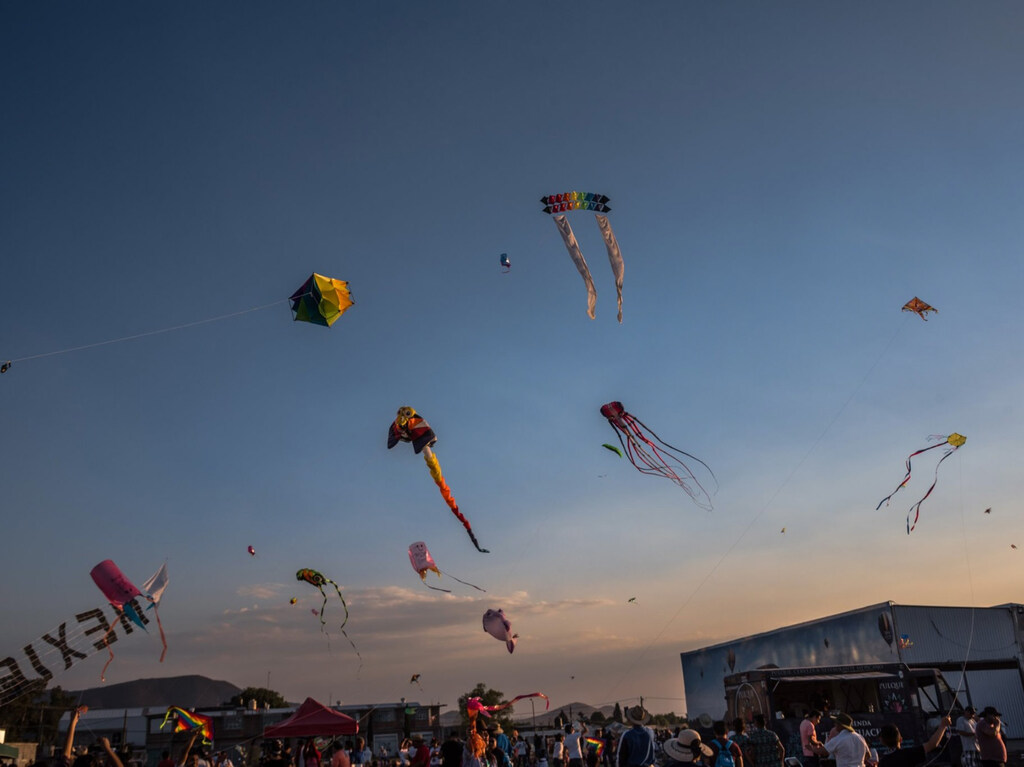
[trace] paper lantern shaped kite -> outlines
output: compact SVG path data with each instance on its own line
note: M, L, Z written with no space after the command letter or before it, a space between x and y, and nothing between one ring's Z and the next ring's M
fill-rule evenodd
M915 297L902 306L902 311L909 311L918 314L923 320L927 321L926 315L928 311L937 313L938 310L916 297Z
M890 499L910 481L911 475L911 462L912 458L923 453L936 448L947 446L948 448L936 465L934 481L922 498L913 505L908 512L907 519L907 534L913 531L919 518L920 506L929 496L937 484L939 465L966 442L966 437L954 432L947 437L936 435L929 437L930 440L942 440L936 444L916 451L910 454L906 460L907 471L905 477L893 492L888 496L882 499L876 507L877 511L883 504L888 505ZM913 513L913 520L910 519Z
M451 594L450 590L431 586L426 583L426 572L433 571L440 577L442 573L423 541L411 543L408 550L409 557L413 568L419 575L424 584L431 589ZM487 590L456 578L448 573L443 573L458 582L481 591Z
M347 282L330 278L314 273L290 298L294 320L308 322L324 326L331 326L353 304Z
M173 732L191 731L200 734L204 744L211 744L213 740L213 722L211 717L189 711L177 706L172 706L167 709L165 718L160 726L160 730L167 724L171 717L175 717L175 724Z
M398 409L397 416L389 428L387 444L389 450L400 442L411 442L415 453L423 455L429 471L439 490L452 512L464 527L476 549L482 553L490 553L481 547L468 520L461 512L444 478L438 461L431 448L438 439L427 422L411 407L403 406Z

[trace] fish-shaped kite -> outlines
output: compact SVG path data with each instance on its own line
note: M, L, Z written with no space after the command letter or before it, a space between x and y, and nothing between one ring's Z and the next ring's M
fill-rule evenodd
M398 409L397 416L389 428L387 447L391 449L400 442L411 442L416 454L422 453L430 473L442 496L455 516L462 524L477 550L483 553L490 553L481 547L468 520L460 511L447 483L444 478L438 461L431 448L438 439L427 422L412 407L404 406Z
M624 264L617 240L609 222L608 217L602 214L611 210L607 205L609 198L601 194L571 191L571 192L545 196L540 199L544 206L543 212L554 216L554 220L568 252L573 262L585 283L588 294L588 304L587 315L595 320L596 292L590 271L565 212L583 210L595 212L595 217L604 242L615 281L618 304L618 321L622 324L622 291L624 272Z
M510 655L514 651L519 634L513 634L511 630L511 624L504 614L502 609L489 609L484 613L482 621L483 630L499 641L504 641Z
M938 310L916 297L914 297L902 307L902 311L909 311L918 314L923 320L927 321L926 312L933 312L937 313Z
M625 410L622 402L614 401L601 406L600 411L613 428L630 461L641 473L665 477L682 487L698 506L709 511L713 508L709 494L686 463L674 455L664 452L662 448L697 461L707 470L717 489L717 480L710 468L702 460L663 441L645 424ZM658 444L651 440L648 433Z
M929 440L942 440L936 444L916 451L910 454L906 460L906 474L904 478L894 491L888 496L882 499L876 507L877 511L883 504L887 505L892 497L908 483L911 477L911 462L912 458L933 449L943 447L948 448L936 465L934 481L922 498L913 505L908 512L907 519L907 534L913 531L919 518L920 506L929 496L937 484L939 465L966 442L966 437L955 432L947 437L940 435L932 435ZM910 519L913 513L913 520Z
M440 577L442 573L423 541L417 541L409 545L408 553L412 567L419 575L424 584L431 589L451 594L450 590L431 586L426 583L426 572L433 571ZM443 573L455 581L485 592L486 590L457 578L447 573Z

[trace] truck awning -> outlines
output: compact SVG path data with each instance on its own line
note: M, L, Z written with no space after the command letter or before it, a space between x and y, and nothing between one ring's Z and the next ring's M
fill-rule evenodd
M842 674L826 674L791 676L774 676L770 677L772 681L779 682L826 681L860 679L873 679L896 678L897 674L873 671L857 672Z

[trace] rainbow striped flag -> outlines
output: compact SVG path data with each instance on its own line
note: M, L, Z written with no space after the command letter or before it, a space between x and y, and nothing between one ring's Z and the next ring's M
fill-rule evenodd
M213 743L213 723L212 718L174 706L168 708L163 724L159 727L163 728L171 718L175 716L175 724L173 732L199 730L204 743Z
M588 747L594 748L599 759L601 758L605 746L604 741L587 737L589 738L583 738Z

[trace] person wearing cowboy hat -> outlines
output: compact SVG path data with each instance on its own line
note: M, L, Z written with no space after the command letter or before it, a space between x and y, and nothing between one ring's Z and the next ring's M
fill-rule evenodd
M625 718L631 723L632 727L623 733L619 741L617 757L617 767L650 767L655 764L655 755L654 736L652 731L644 725L650 716L642 704L628 708L625 712Z
M824 746L830 757L834 759L837 767L863 767L866 758L870 752L869 746L863 737L853 729L853 719L847 714L838 712L834 717L834 725Z
M994 706L987 706L983 710L976 728L976 734L979 751L979 755L982 767L1001 767L1006 764L1007 752L1002 730L1001 714Z
M695 730L682 729L676 737L666 740L663 745L664 754L671 760L666 767L671 767L672 763L687 764L699 764L703 761L703 757L710 757L713 753L712 749L702 743L699 733Z

